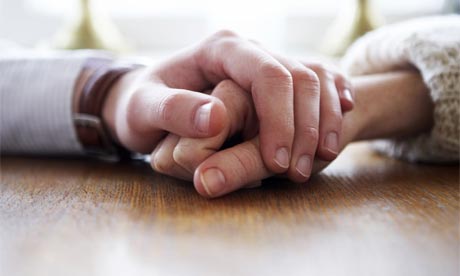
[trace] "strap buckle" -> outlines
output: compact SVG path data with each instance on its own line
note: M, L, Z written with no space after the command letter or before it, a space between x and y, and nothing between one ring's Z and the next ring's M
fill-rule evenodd
M96 116L87 114L77 113L73 115L74 123L81 143L85 145L84 150L90 155L104 160L117 162L120 158L118 150L109 137L104 126L100 119Z

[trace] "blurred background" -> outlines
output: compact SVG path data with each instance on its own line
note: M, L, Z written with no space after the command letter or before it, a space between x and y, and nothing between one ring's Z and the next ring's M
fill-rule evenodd
M154 56L163 56L196 42L222 28L233 30L240 34L262 42L267 48L288 54L295 55L321 51L335 21L340 17L352 17L351 6L356 13L356 3L372 4L371 20L376 20L372 24L380 25L421 16L455 12L458 8L458 0L375 0L371 1L353 0L231 0L171 0L167 1L143 0L93 0L91 10L98 11L94 16L99 17L103 16L106 22L110 21L109 29L115 27L117 31L115 42L124 44L122 48L131 53ZM56 38L77 20L83 0L0 0L0 38L10 40L29 47L56 47ZM335 22L343 29L335 28L334 32L338 34L346 32L344 24Z

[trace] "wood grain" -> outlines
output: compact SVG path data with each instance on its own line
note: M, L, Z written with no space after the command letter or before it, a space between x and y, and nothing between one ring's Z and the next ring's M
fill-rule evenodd
M0 210L0 275L7 275L459 275L459 166L433 166L408 164L373 154L366 143L351 145L328 169L305 185L296 185L282 179L268 179L262 188L243 190L219 199L207 200L197 195L191 184L153 173L146 163L134 163L112 164L89 160L1 157Z

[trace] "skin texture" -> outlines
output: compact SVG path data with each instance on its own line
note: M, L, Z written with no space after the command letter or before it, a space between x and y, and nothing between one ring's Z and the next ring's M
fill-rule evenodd
M104 104L102 112L104 121L114 141L132 151L143 153L150 153L160 144L165 143L164 138L170 133L183 137L194 138L214 137L225 129L226 121L229 116L227 109L220 99L203 92L211 90L221 81L229 79L239 86L249 96L257 122L256 129L259 133L260 149L265 166L273 173L286 173L296 181L306 180L311 172L311 162L317 155L324 160L334 160L338 151L337 141L326 143L329 133L335 133L338 141L341 131L342 111L350 110L353 106L350 86L341 73L318 64L305 63L270 53L259 45L228 31L221 31L194 46L179 53L158 66L138 69L122 77L112 88ZM302 169L292 171L290 167ZM310 159L309 163L304 161L306 157Z
M260 141L258 135L232 147L219 151L221 146L227 137L246 129L247 125L257 124L250 109L250 99L246 97L243 89L231 81L225 81L216 87L213 92L214 96L220 99L227 108L228 114L243 114L243 116L229 116L225 130L215 137L204 139L181 138L175 135L171 135L165 139L166 143L159 145L152 154L152 167L160 172L189 180L193 178L196 189L201 195L208 197L218 197L243 187L253 186L263 179L274 175L265 165L259 147ZM355 106L354 110L345 114L339 144L340 151L349 143L355 141L369 139L399 137L406 137L428 131L432 126L433 105L428 92L418 72L412 71L403 71L360 77L352 80L355 91ZM316 159L313 165L313 172L317 172L324 168L329 163ZM290 167L288 174L292 171Z

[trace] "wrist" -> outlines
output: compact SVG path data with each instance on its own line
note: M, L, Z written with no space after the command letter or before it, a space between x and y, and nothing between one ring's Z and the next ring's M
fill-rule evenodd
M355 91L355 108L344 119L344 127L352 136L352 141L387 138L396 138L412 136L427 131L432 127L433 121L433 103L422 78L417 71L397 71L393 72L357 77L352 80Z
M118 159L123 150L116 145L102 117L102 111L105 100L113 85L125 74L133 70L134 66L115 66L111 60L103 59L89 59L84 66L75 85L73 108L74 110L74 121L77 135L80 142L86 152L91 155L114 159Z
M122 110L126 110L125 105L127 105L130 95L133 91L141 70L143 69L135 69L120 77L112 86L109 91L105 100L102 106L102 120L112 140L119 145L123 146L123 145L119 137L120 129L123 125L123 114L124 114Z
M351 80L353 91L354 109L344 114L342 131L343 139L343 147L348 143L363 140L370 136L368 132L369 132L369 126L372 125L373 111L372 102L369 102L369 98L367 94L369 86L365 78L358 77Z

